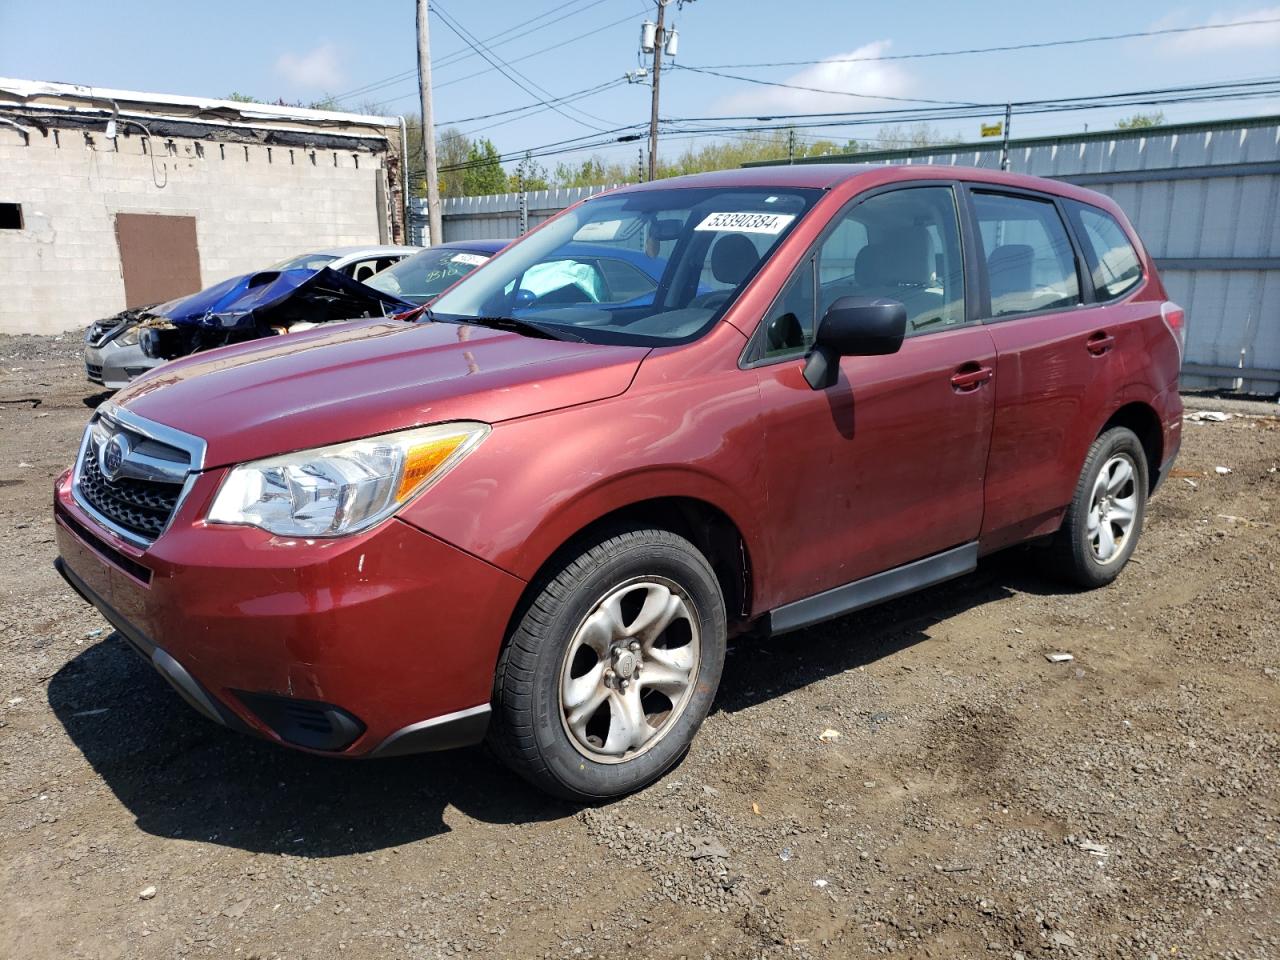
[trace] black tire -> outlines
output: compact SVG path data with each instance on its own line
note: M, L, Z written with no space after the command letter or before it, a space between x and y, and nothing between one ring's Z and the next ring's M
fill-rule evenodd
M1101 434L1090 447L1070 505L1059 530L1051 542L1047 557L1049 570L1060 578L1087 589L1097 588L1112 582L1123 568L1136 547L1142 531L1149 488L1148 464L1145 451L1138 437L1126 427L1114 427ZM1102 470L1117 457L1126 458L1133 469L1134 478L1132 486L1136 507L1131 525L1112 558L1105 562L1099 559L1089 529L1089 515L1093 505L1094 492Z
M505 645L497 666L488 743L499 758L517 773L547 793L577 802L592 802L626 795L656 781L683 757L712 704L722 672L726 640L725 602L716 575L703 555L686 539L664 530L640 529L621 531L589 544L540 581L535 595ZM611 762L596 762L579 749L566 728L561 707L561 671L577 628L606 596L633 581L653 579L673 584L698 623L700 653L683 709L658 727L664 732L643 753Z

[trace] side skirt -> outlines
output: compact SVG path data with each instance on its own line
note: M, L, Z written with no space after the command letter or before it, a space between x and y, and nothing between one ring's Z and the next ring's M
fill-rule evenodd
M768 632L772 634L784 633L806 627L961 576L977 568L978 544L973 542L823 592L776 608L767 615Z

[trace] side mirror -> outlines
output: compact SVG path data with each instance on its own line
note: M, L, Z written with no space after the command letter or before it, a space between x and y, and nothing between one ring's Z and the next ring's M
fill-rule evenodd
M537 299L535 294L531 291L527 289L521 288L516 291L514 297L514 302L516 307L525 307L532 306Z
M803 373L808 384L815 390L832 386L838 379L838 361L841 356L876 356L896 353L900 348L906 332L906 308L901 302L882 298L844 297L835 301L828 309L819 324L813 349L808 356Z

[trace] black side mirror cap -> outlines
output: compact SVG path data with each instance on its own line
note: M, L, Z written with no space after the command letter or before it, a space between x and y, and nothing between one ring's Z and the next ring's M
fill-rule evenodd
M896 353L900 348L906 332L906 308L901 302L882 298L844 297L837 300L828 308L819 325L813 349L806 360L804 375L812 390L823 389L834 384L838 378L840 356L876 356Z

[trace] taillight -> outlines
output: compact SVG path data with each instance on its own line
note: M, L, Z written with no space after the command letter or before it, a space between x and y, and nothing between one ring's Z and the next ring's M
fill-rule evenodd
M1185 311L1178 305L1170 301L1162 303L1161 311L1163 320L1173 335L1178 348L1180 366L1185 353Z

